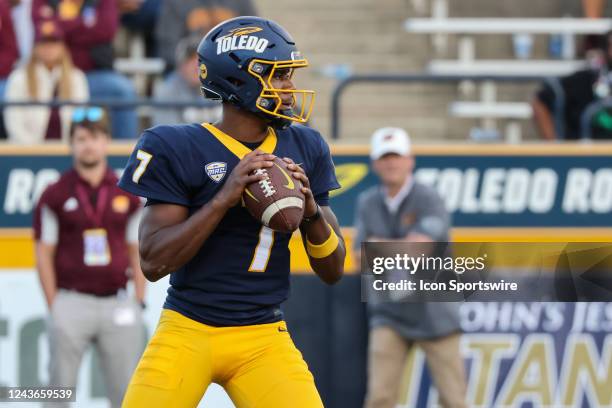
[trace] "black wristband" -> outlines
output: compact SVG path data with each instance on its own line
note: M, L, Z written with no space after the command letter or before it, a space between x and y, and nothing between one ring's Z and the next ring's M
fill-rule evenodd
M317 204L315 214L309 217L303 217L300 227L309 225L310 224L316 221L321 218L321 213L320 208Z

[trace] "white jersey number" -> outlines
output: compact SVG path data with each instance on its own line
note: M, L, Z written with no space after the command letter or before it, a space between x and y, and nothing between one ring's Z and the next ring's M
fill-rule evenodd
M259 240L254 253L251 264L248 270L250 272L265 272L271 254L271 250L274 243L274 231L268 227L262 225L259 235Z
M139 181L153 157L151 154L142 150L138 150L136 157L140 162L134 172L132 176L132 181L135 183L139 183Z

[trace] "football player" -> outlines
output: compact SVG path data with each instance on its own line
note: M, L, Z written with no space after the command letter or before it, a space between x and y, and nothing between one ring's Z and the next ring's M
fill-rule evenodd
M324 282L332 285L342 277L345 254L344 242L335 216L329 207L329 191L339 188L328 146L317 131L291 122L305 123L308 119L314 98L314 91L295 89L292 79L295 70L307 66L289 33L275 22L255 17L238 17L224 22L212 29L201 42L198 49L202 90L206 97L223 101L223 117L217 124L158 126L145 131L138 141L119 184L124 189L147 199L140 230L140 252L143 273L152 282L170 274L170 286L158 326L133 376L124 399L123 407L196 407L211 381L223 386L237 407L262 408L289 407L323 407L311 373L288 333L280 306L289 293L289 234L271 230L252 217L240 203L244 187L266 177L252 172L258 169L271 167L275 157L284 158L294 177L302 181L305 198L304 215L300 229L311 267Z

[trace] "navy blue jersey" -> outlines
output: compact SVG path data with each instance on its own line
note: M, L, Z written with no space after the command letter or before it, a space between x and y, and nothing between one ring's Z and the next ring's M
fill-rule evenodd
M289 252L288 245L291 234L274 232L255 219L239 204L228 211L193 259L171 274L168 295L164 306L206 324L218 326L248 325L273 322L283 319L279 305L287 298L289 290ZM186 206L192 214L212 199L223 185L229 174L249 148L209 124L159 126L145 131L139 139L118 185L125 190L154 202L172 203ZM289 157L303 167L310 181L312 191L320 205L328 205L328 191L339 188L329 148L318 132L306 127L294 125L284 130L271 131L258 148L281 157Z

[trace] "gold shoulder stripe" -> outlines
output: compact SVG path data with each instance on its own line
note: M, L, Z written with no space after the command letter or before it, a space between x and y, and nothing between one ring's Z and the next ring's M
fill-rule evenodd
M203 123L202 126L206 129L216 138L229 150L240 159L241 159L247 154L251 152L252 150L245 146L237 140L223 132L210 123ZM269 128L268 134L263 142L259 147L259 149L267 153L273 153L276 147L277 142L277 138L276 134L272 128Z

